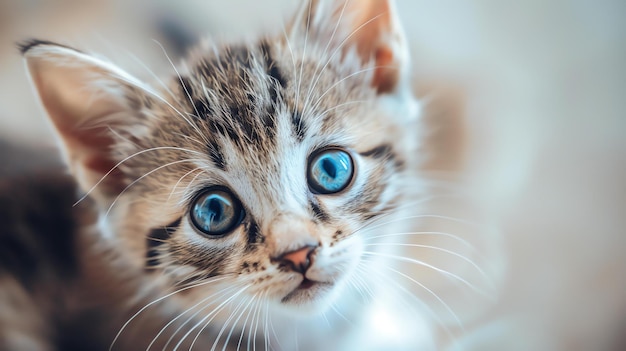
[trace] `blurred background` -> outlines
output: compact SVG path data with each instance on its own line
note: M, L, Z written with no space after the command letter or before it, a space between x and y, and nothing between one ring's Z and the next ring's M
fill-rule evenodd
M622 0L556 0L498 1L398 0L398 7L411 46L416 94L425 101L425 119L431 130L425 147L430 155L427 166L433 172L461 174L498 230L498 250L502 271L498 300L469 325L457 345L469 350L626 350L626 2ZM234 0L224 1L176 0L1 0L0 7L0 136L5 172L31 164L44 164L51 161L38 151L54 150L54 140L30 85L14 42L33 37L56 41L105 56L136 76L152 80L144 65L159 75L172 73L171 67L155 39L162 43L175 63L201 34L226 40L267 30L276 32L297 6L297 0ZM33 155L16 161L10 159L14 147L33 149Z

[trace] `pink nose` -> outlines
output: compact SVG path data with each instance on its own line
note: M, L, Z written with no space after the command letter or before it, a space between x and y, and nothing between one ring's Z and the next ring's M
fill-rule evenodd
M289 267L294 271L303 274L307 271L311 264L310 256L316 247L314 246L305 246L301 248L294 251L288 252L279 257L279 261L285 264Z

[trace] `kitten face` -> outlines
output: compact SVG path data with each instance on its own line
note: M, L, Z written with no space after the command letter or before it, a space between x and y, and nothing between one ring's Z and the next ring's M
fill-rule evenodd
M257 46L224 49L218 58L206 50L182 78L184 85L176 81L177 105L187 108L180 111L191 119L193 124L181 123L181 117L162 105L154 104L149 113L157 122L136 151L166 146L179 147L185 150L166 150L158 157L148 153L129 160L123 171L136 179L169 162L181 162L158 171L129 189L128 201L141 201L128 207L132 214L154 203L172 203L167 209L160 209L158 213L171 213L177 225L170 227L168 237L159 245L157 261L164 267L182 266L180 280L191 274L200 277L232 275L232 281L242 285L250 283L249 294L263 293L278 304L301 307L329 301L327 295L338 292L343 279L358 262L362 249L357 229L395 206L403 189L396 184L404 169L405 151L392 146L402 134L394 117L376 106L376 90L368 88L367 72L341 80L363 69L335 61L319 73L317 58L306 57L295 65L302 68L302 79L293 67L290 54L280 42L272 48L265 42ZM203 233L192 220L191 209L197 197L216 188L241 204L241 220L233 229L218 235ZM312 160L318 153L339 150L351 160L353 173L344 190L324 195L312 187ZM305 259L311 263L304 272L297 271L283 255L306 247L311 248ZM143 236L132 229L119 228L119 232L132 237ZM167 223L151 221L149 228L157 228ZM310 86L319 77L318 84L312 91Z
M227 287L226 294L256 296L288 309L321 311L340 291L362 256L362 229L381 216L390 214L402 200L403 182L414 156L408 124L415 110L408 86L399 78L405 76L406 57L391 5L381 1L347 7L346 3L320 5L314 1L292 25L290 34L243 45L214 46L206 44L197 50L164 91L155 92L113 68L70 49L47 44L25 47L33 78L44 103L67 146L69 161L86 191L100 199L107 235L116 240L139 267L147 267L155 276L164 277L168 287L202 285L189 290L192 301L209 298L216 287ZM48 83L65 77L66 69L82 71L84 75L71 74L77 82L52 94ZM341 8L353 12L349 21L336 16ZM354 31L365 23L375 23L367 31Z

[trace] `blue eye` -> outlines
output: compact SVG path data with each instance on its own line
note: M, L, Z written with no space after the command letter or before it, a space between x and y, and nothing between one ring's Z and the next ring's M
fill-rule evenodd
M191 208L190 215L192 222L197 229L210 236L218 236L229 232L235 229L242 221L244 212L240 203L230 192L220 188L214 188L206 191L196 198L193 203Z
M321 194L331 194L339 192L345 189L350 183L354 174L354 166L353 161L349 153L340 149L327 149L318 153L310 160L308 168L308 182L311 189L315 192Z

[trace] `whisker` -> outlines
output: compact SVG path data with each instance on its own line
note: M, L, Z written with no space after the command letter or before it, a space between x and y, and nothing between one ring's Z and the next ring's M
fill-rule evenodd
M110 133L111 133L116 137L119 139L124 140L124 141L133 145L139 149L142 148L142 147L135 142L122 135L117 131L110 126L106 126Z
M333 31L330 38L327 43L322 54L322 58L326 55L329 48L333 40L341 22L346 8L350 0L345 0L338 19L335 24ZM305 114L307 110L307 106L309 102L311 97L311 93L314 91L315 85L314 83L310 83L307 95L303 109L303 114ZM313 76L314 81L317 82L315 79L318 74L318 69L319 69L321 62L322 61L318 61ZM319 72L320 76L323 72L323 69Z
M204 143L201 141L188 135L178 132L174 132L171 134L176 135L185 139L193 142L204 148L206 145L206 143Z
M434 231L421 231L417 232L411 232L395 233L380 235L373 236L362 239L366 242L371 240L376 239L392 237L417 236L424 236L433 235L447 237L451 238L461 243L473 251L476 251L476 249L471 243L457 235L452 234L450 233Z
M232 320L237 312L241 309L243 305L247 300L244 297L235 307L235 308L230 311L229 310L229 315L227 319L223 322L221 323L222 325L216 337L215 338L210 350L210 351L214 351L219 343L219 341L221 337Z
M174 150L198 154L202 155L201 153L196 151L179 147L165 146L155 147L139 151L131 155L126 157L120 161L101 177L102 178L86 192L73 206L77 205L86 198L94 191L97 186L101 184L104 179L125 162L135 157L143 154L149 152L163 150Z
M264 296L262 295L259 300L258 306L257 309L256 321L253 336L253 351L256 351L256 347L257 333L259 325L261 315L261 311L263 306L261 303L264 299ZM265 295L267 295L267 291L266 290Z
M372 291L366 282L361 276L357 275L353 278L358 281L359 284L372 301L373 299L374 301L375 295L373 291ZM368 272L364 266L360 264L358 265L357 266L357 271L362 272L363 276L367 276ZM363 299L366 301L369 299L365 298Z
M368 230L376 229L376 228L400 221L401 220L428 218L442 219L451 221L472 226L477 226L477 224L467 220L462 219L449 216L432 214L421 214L419 215L407 216L391 220L387 222L375 224L376 225L364 227Z
M209 298L205 298L204 303L200 308L188 317L184 322L179 325L169 337L162 349L164 351L165 351L168 347L173 341L176 336L186 325L194 320L200 313L213 304L213 301L205 302ZM237 289L237 286L230 286L219 291L214 295L219 295L214 299L217 300L229 295L233 290ZM183 342L187 334L184 336L177 345ZM214 309L208 314L210 315L216 310ZM198 322L197 326L199 324L202 322ZM175 350L177 346L173 349Z
M278 349L281 350L283 350L284 349L281 343L280 344L280 339L277 334L272 321L271 316L267 315L269 316L269 323L270 329L275 340L278 345ZM269 304L269 299L268 302Z
M368 272L374 274L380 279L386 281L386 285L394 285L394 290L390 291L396 295L396 290L404 293L409 297L413 299L421 306L422 306L429 315L434 318L438 325L442 327L446 333L451 339L455 339L455 336L447 325L435 311L431 307L394 279L391 278L379 271L375 270ZM457 314L452 309L447 303L433 291L412 278L388 266L378 266L378 268L382 268L394 271L426 291L438 301L451 315L460 328L464 331L464 326ZM402 299L405 305L416 314L418 314L413 305ZM372 262L369 259L364 261Z
M300 69L297 88L296 89L296 99L295 108L297 109L300 103L300 91L302 83L303 69L306 53L308 43L308 39L310 27L310 20L312 2L309 2L308 7L306 29L305 33L304 46L302 56L300 63Z
M348 41L350 38L363 28L375 20L381 17L382 13L370 19L359 26L354 30L345 38L340 42L337 48L333 52L326 62L321 71L323 72ZM313 86L313 90L318 82L321 76L318 76L316 80L314 81ZM319 98L315 104L319 103Z
M418 244L406 243L372 243L364 245L365 247L376 246L389 246L410 247L423 248L430 249L446 253L456 257L466 262L476 269L485 280L487 281L490 286L490 288L494 288L494 284L485 272L472 260L456 252L447 249L429 245Z
M181 193L182 195L179 204L181 207L185 207L185 204L189 201L191 201L190 195L192 192L195 181L196 181L200 175L207 173L203 168L203 171L196 174L182 191Z
M172 196L173 196L174 192L182 180L192 173L197 171L199 170L203 171L203 172L200 172L200 174L204 172L205 171L204 170L202 167L196 167L179 178L179 179L172 188L172 192L171 190L169 197L168 195L168 202L170 201ZM196 178L198 176L194 177L192 181L196 179Z
M450 195L434 195L414 201L405 203L401 205L385 211L377 211L376 214L378 216L353 230L354 234L362 230L368 230L375 229L379 227L400 221L415 218L409 217L403 217L394 219L387 222L381 223L381 221L405 209L414 207L421 204L441 198L449 196Z
M248 305L247 308L249 308L248 312L245 319L243 324L241 333L238 342L236 351L240 349L243 338L246 328L247 323L253 308L251 308L250 309ZM258 294L258 293L254 295L251 301L251 303L254 301ZM230 339L230 335L229 333L229 337Z
M175 267L175 266L171 264L167 267L160 267L161 269L159 275L160 278L165 278L169 277L175 279L179 271L188 268L182 265ZM160 252L159 253L158 259L160 260L167 256L167 255L164 254ZM151 239L165 243L169 242L166 240L160 240L152 238ZM181 288L175 284L172 287Z
M131 187L136 184L143 179L153 173L170 166L182 163L194 162L202 162L202 160L194 159L182 159L184 160L179 160L168 163L160 166L150 171L138 178L132 182L127 186L118 194L105 213L104 218L108 216L111 210L124 193Z
M204 298L172 319L163 327L161 329L156 335L148 346L147 345L146 351L149 351L150 349L158 339L165 331L165 330L177 320L192 310L199 306L203 304L208 300L217 295L221 293L224 294L234 289L230 288L226 288L226 289L218 291ZM169 343L169 342L164 346L164 350ZM190 317L193 318L197 313L193 315ZM179 329L173 334L174 336ZM186 322L182 325L186 324Z
M362 287L360 283L357 283L356 279L353 278L355 277L350 277L349 281L348 279L348 284L352 286L359 294L364 301L368 300L367 299L364 292Z
M445 270L432 265L426 262L412 258L406 257L375 252L369 251L364 251L364 255L374 256L378 256L388 258L399 261L415 264L426 267L452 278L457 280L465 285L474 291L479 294L487 297L493 299L493 297L478 288L461 277L455 274Z
M160 101L164 103L174 111L186 120L191 124L182 113L173 106L165 99L156 92L151 89L147 86L122 76L115 77L120 80L138 88L156 98ZM107 46L111 47L108 41L103 40L99 34L98 36ZM158 80L158 77L155 76L154 73L149 70L152 75ZM166 85L162 84L167 90L171 93ZM119 50L113 50L116 54ZM157 42L161 47L164 50L162 45ZM169 60L171 64L171 60L167 59Z
M246 305L241 311L238 316L236 320L234 321L232 326L225 341L225 343L222 349L222 351L226 351L229 342L235 328L240 319L253 302L257 296L258 294L257 292L255 295L251 297Z
M360 70L359 70L348 75L337 81L328 88L317 98L316 102L312 105L311 110L315 110L319 105L322 101L323 98L332 91L332 89L336 87L348 79L349 79L357 75L373 71L379 68L385 67L387 66L374 66L376 67L371 67Z
M321 118L325 116L330 112L336 109L349 105L354 104L364 103L368 103L371 101L367 100L353 100L355 101L350 101L343 103L335 105L334 106L323 111L319 114Z
M197 117L200 118L202 117L199 113L196 107L192 97L189 92L178 70L175 65L174 65L165 48L158 40L154 39L153 38L153 42L155 42L161 49L166 58L172 67L178 78L187 96L190 103L193 107Z
M234 313L241 307L246 300L244 299L240 302L239 302L235 310L229 315L228 319L224 322L219 334L218 335L215 339L211 350L214 350L217 345L218 342L221 335L227 326L230 321L232 320L233 314ZM193 346L198 338L203 331L209 324L214 317L218 315L217 314L206 323L198 333L194 339L194 340L190 348L190 351ZM233 296L234 299L237 296ZM226 307L225 305L222 309Z
M268 323L270 312L269 302L269 298L266 297L265 302L266 302L265 307L265 314L263 331L264 333L264 347L265 351L269 351L271 346L271 342L269 336L269 323ZM268 292L267 296L268 294L269 296L269 290Z
M206 322L199 332L193 340L189 350L192 349L200 334L210 323L224 307L227 304L238 296L251 286L253 284L248 284L236 292L221 303L208 314L204 317L183 335L183 336L175 346L173 351L175 351L181 346L184 341L197 327ZM208 321L206 320L211 317Z
M160 79L158 75L157 75L142 61L135 55L131 52L127 50L124 50L124 52L143 68L149 73L156 82L158 82L165 91L168 92L172 99L174 100L177 98L174 94L164 82Z
M339 311L335 305L335 303L331 303L330 307L338 316L344 320L349 324L354 327L355 326L353 322L351 321L344 315Z
M147 304L130 317L122 326L114 338L109 348L109 351L112 351L113 347L115 343L119 338L121 334L130 323L140 314L148 308L153 305L180 292L212 283L228 278L228 276L222 276L214 279L202 282L186 287L177 290L173 292L159 298Z
M198 111L196 107L180 74L176 67L167 53L164 46L157 40L153 38L153 40L161 49L164 55L178 77L181 84L190 102L193 107L197 117L200 118ZM199 130L198 126L185 116L181 112L175 108L168 102L164 99L162 97L158 96L162 102L163 102L180 115L198 134L208 145L208 141L203 133Z
M244 297L237 305L230 314L226 321L224 322L222 327L219 332L212 346L211 351L215 350L218 344L221 337L226 330L226 329L235 316L240 310L242 311L240 315L243 314L244 310L243 307L246 302L250 300L250 298L248 298ZM233 327L235 326L238 320L238 319L233 322ZM227 340L226 343L227 345Z
M293 50L288 36L286 32L285 26L283 21L282 29L283 35L288 49L290 53L292 63L293 67L293 72L294 78L297 74L297 70L296 63ZM295 114L297 107L297 102L294 106L294 111L293 109L292 114Z
M251 321L249 329L249 331L247 339L247 350L248 350L252 349L250 347L252 343L252 347L254 351L255 350L256 332L256 328L253 335L253 328L256 322L258 322L258 317L259 307L261 302L263 298L263 294L262 293L259 299L255 304L254 310Z

